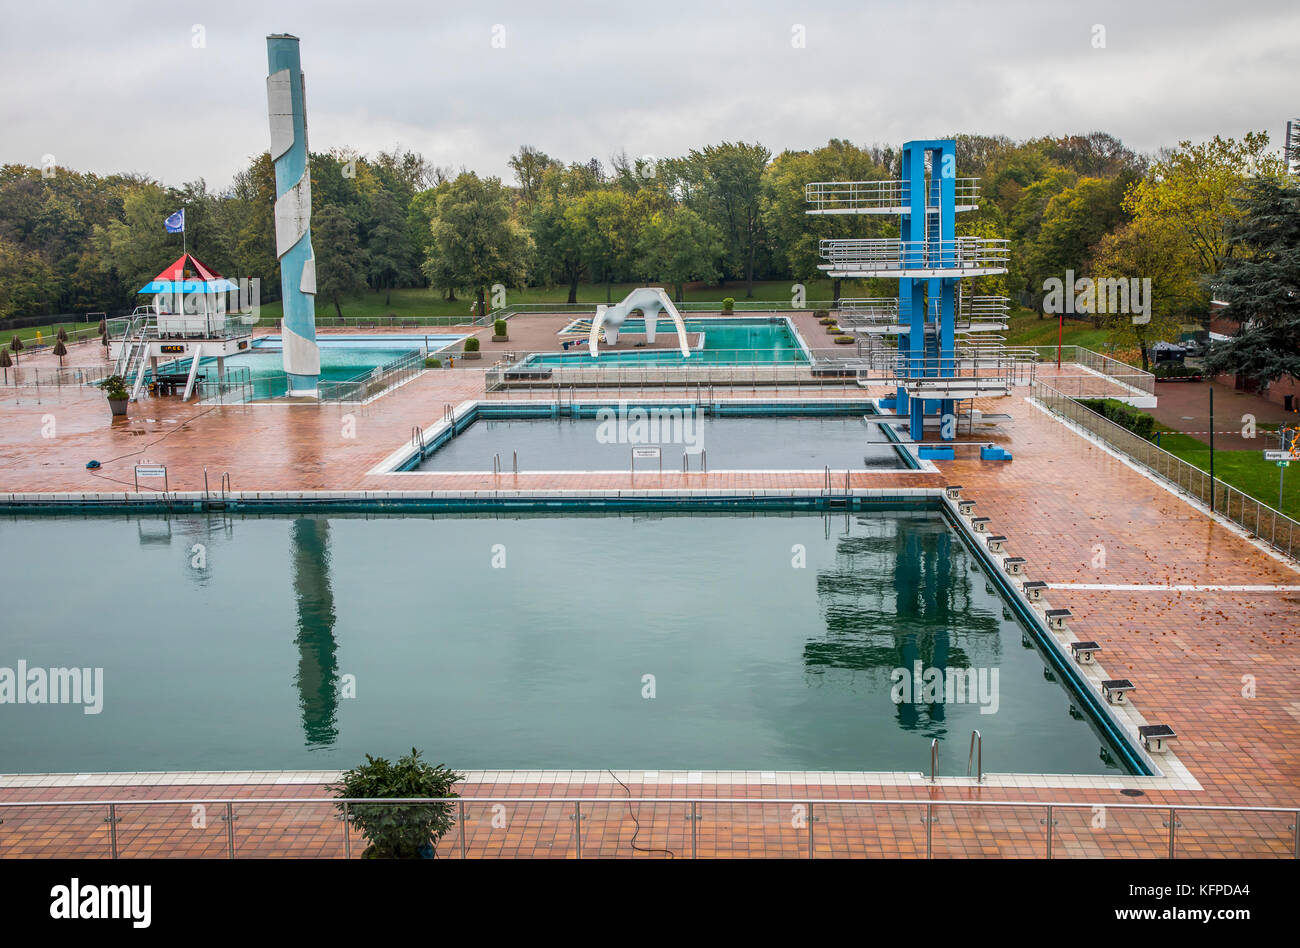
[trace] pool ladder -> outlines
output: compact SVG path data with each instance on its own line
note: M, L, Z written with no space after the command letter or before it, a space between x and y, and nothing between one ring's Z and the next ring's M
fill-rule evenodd
M967 777L972 776L972 763L976 764L974 776L978 784L983 782L982 755L982 733L977 729L972 729L968 760ZM939 745L938 738L933 738L931 744L930 783L936 783L939 754Z
M707 473L708 469L707 464L707 450L702 448L700 452L700 473ZM689 464L689 453L683 450L682 461L682 473L689 473L690 469Z
M493 459L493 475L499 475L502 473L502 465L500 453L496 453ZM519 474L517 450L512 452L512 460L513 474Z

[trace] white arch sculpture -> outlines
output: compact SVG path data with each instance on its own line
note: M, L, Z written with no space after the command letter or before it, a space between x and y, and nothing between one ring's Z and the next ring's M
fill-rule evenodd
M690 358L690 347L682 317L669 297L662 288L637 288L618 304L611 307L599 305L592 321L588 342L590 357L598 357L598 338L600 330L604 326L606 343L614 346L617 342L618 331L631 310L639 309L644 313L646 341L651 343L655 342L657 318L661 311L667 313L675 325L683 358Z

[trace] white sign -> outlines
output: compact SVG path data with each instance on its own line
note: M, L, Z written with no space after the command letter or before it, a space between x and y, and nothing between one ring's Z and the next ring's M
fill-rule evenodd
M136 465L135 469L135 473L138 478L165 478L167 473L165 465Z
M1288 450L1264 450L1264 456L1265 460L1282 461L1292 459L1292 454Z
M634 459L657 459L661 457L661 448L657 446L651 447L632 447L632 455Z

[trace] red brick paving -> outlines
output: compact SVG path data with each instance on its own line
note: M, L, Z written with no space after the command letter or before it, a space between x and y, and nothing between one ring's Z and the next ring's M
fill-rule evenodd
M1101 642L1106 670L1136 680L1135 703L1148 721L1170 723L1180 735L1174 752L1204 788L1199 792L1148 789L1141 802L1300 807L1300 704L1293 687L1300 669L1300 593L1119 591L1060 588L1049 591L1053 606L1071 608L1075 633ZM199 489L205 464L214 482L227 469L237 490L388 488L392 479L364 473L408 438L411 426L437 421L443 404L481 396L481 376L473 370L428 372L369 406L250 406L197 408L169 400L136 404L127 423L112 425L99 394L73 389L42 393L39 405L28 390L0 392L0 491L95 491L130 483L130 463L141 456L168 464L173 489ZM1300 574L1075 434L1019 396L980 403L984 410L1011 413L1015 423L988 436L1012 450L1014 462L937 461L942 473L880 472L854 474L854 486L961 484L1014 554L1026 557L1028 577L1056 583L1300 585ZM1027 784L1016 787L781 785L689 785L692 798L741 797L1060 801L1107 803L1107 829L1093 827L1091 811L1057 810L1054 855L1167 855L1167 832L1161 812L1114 810L1128 799L1112 788L1055 789ZM243 805L235 822L238 854L343 856L343 830L325 804ZM966 811L939 807L931 841L935 855L1041 855L1046 838L1040 811L995 808ZM568 805L516 802L506 830L491 827L489 804L470 805L465 830L469 855L576 855ZM102 808L48 811L4 809L0 855L107 855L109 835ZM760 814L734 805L700 803L699 854L805 855L808 837L776 803ZM1181 810L1178 855L1288 855L1294 842L1294 814L1202 814ZM826 805L813 829L816 855L925 855L925 834L916 812L834 811ZM209 811L206 829L194 829L188 807L164 814L119 813L118 844L121 854L225 855L225 823ZM174 799L324 796L323 786L293 785L10 788L0 790L0 801ZM630 804L642 822L636 846L689 851L689 804ZM631 855L635 823L614 804L592 804L584 825L583 855ZM789 474L637 476L635 487L820 487L820 478ZM620 796L618 784L502 784L464 786L465 796ZM520 475L479 484L503 490L566 486L623 488L593 475ZM633 796L681 795L685 786L632 783ZM455 475L419 475L420 488L444 489ZM90 456L109 462L99 477L83 469ZM357 437L342 438L341 426L348 413L356 419ZM461 840L454 835L443 841L442 854L456 855ZM54 438L39 437L49 414L57 424ZM1243 697L1243 676L1254 676L1254 697Z

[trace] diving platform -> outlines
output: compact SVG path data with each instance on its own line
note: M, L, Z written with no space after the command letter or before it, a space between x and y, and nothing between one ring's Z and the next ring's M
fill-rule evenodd
M806 213L810 215L902 215L910 212L912 196L910 183L905 180L873 180L841 182L812 182L805 185ZM978 178L956 178L954 182L954 212L978 210ZM932 199L925 201L927 213L936 214L940 212L940 205ZM932 198L938 195L926 195Z
M888 238L850 239L822 239L819 244L820 255L826 262L817 267L833 278L959 279L965 277L1006 274L1009 261L1010 241L1002 238L959 237L945 240L904 240Z

